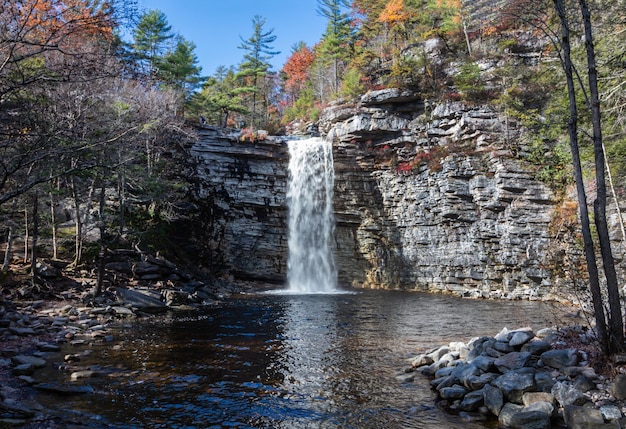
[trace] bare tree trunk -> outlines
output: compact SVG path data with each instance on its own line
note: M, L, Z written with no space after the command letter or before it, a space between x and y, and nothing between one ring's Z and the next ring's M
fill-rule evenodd
M70 185L74 204L75 228L75 257L73 263L74 266L78 266L82 258L82 234L83 236L82 227L82 223L80 207L80 202L78 196L78 192L76 182L73 176L70 181Z
M584 245L584 251L589 277L590 289L598 338L601 348L605 354L609 354L609 341L600 285L599 276L591 230L587 205L587 199L583 180L578 141L578 112L574 82L569 33L569 26L565 8L564 0L553 0L561 25L562 38L561 45L563 52L563 67L566 77L569 101L570 115L568 126L578 201L580 219Z
M54 195L53 191L50 191L49 194L51 205L51 225L52 239L53 259L58 259L58 252L57 231L56 219L55 208L55 202Z
M99 239L100 243L100 249L98 257L97 283L94 292L94 296L99 296L102 291L102 287L104 279L106 250L105 241L105 235L106 231L104 218L105 200L105 182L103 177L102 180L100 194L99 209L98 213L99 217L99 227L100 235Z
M9 219L8 224L8 228L7 243L5 251L3 264L2 267L2 271L8 271L10 264L12 256L12 249L14 238L14 224L13 219ZM12 202L11 217L14 213L16 208L17 199L15 197Z
M624 222L621 209L619 205L619 202L612 177L610 166L608 160L606 156L606 151L603 142L603 151L605 155L605 165L607 177L613 198L615 200L616 208L618 215L618 221L620 228L622 239L624 241L626 241L626 229L624 225Z
M604 272L607 283L607 291L609 307L609 330L610 334L609 343L611 353L620 352L623 347L624 336L618 283L614 260L612 252L606 215L606 205L607 197L605 177L605 159L602 134L600 100L597 79L597 71L590 13L587 4L586 0L579 0L580 7L585 31L585 44L587 55L588 76L592 119L596 177L597 196L594 203L595 221L603 263Z
M24 222L25 226L24 241L24 263L27 263L28 261L29 239L30 241L29 232L29 228L28 207L26 203L24 210Z
M38 197L39 197L37 189L36 188L33 197L33 218L32 225L33 223L32 240L32 247L31 268L32 280L33 286L37 281L37 257L38 259L37 249L39 234L39 210L38 212L39 201Z

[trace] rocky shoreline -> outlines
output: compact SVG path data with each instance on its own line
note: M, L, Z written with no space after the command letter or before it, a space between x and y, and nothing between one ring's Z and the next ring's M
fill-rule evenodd
M466 343L454 342L419 355L414 358L404 377L408 381L413 380L415 370L432 379L431 386L438 395L439 405L469 421L482 421L497 420L501 427L520 429L538 429L561 428L575 429L592 428L597 429L626 427L626 374L621 373L619 366L625 363L624 356L615 356L612 363L614 377L599 374L593 366L601 366L592 331L577 326L558 330L547 328L535 332L530 328L512 330L504 329L493 337L486 336L474 338Z
M614 379L593 369L599 367L591 332L581 328L570 328L557 331L548 328L535 333L528 328L512 331L504 330L494 337L479 337L466 343L456 342L417 356L402 377L402 381L411 381L418 370L433 378L432 387L438 394L441 406L469 421L498 420L502 426L527 429L559 427L576 428L617 428L626 426L626 375L619 374L619 368L626 360L615 362ZM129 279L128 287L110 285L102 296L93 298L90 281L74 282L72 287L58 288L41 299L9 299L0 302L0 386L0 428L11 427L35 428L106 427L103 423L95 427L81 415L62 415L44 407L33 399L38 389L59 396L89 394L89 384L73 383L97 376L95 372L80 366L80 361L94 343L107 342L114 348L116 328L147 320L158 322L172 312L219 307L223 299L235 293L261 289L259 284L237 284L230 279L213 280L210 286L197 281L186 282L187 287L172 287L161 272L157 283ZM36 376L52 366L67 373L67 383L54 383ZM133 276L144 275L133 268ZM146 271L156 271L144 264ZM586 427L577 422L591 422ZM154 266L171 268L163 263Z
M37 390L61 396L91 393L89 385L77 385L75 381L96 376L95 372L80 366L81 357L90 352L90 346L99 342L109 342L113 348L117 339L112 333L122 326L153 319L157 323L170 312L188 311L218 307L223 299L236 292L259 287L216 280L212 286L196 284L193 292L166 286L160 288L137 284L133 287L110 287L98 298L93 297L88 283L74 282L71 289L46 294L46 298L25 300L19 299L0 300L0 340L2 344L0 351L0 428L16 427L29 428L105 427L85 423L85 417L79 414L71 416L60 415L53 410L47 409L33 399ZM36 375L43 369L54 366L67 373L69 382L61 384L42 380Z

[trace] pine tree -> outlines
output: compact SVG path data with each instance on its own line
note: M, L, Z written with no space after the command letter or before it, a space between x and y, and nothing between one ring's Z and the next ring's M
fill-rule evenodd
M256 119L255 114L257 99L257 95L260 90L259 86L260 78L266 76L271 67L269 60L281 52L275 51L271 45L276 40L277 36L273 35L274 28L267 31L264 30L266 19L256 14L252 20L253 26L253 34L247 40L241 39L241 45L237 48L245 50L243 62L241 63L238 75L246 80L245 85L250 88L251 98L250 111L251 119L250 124L253 129L256 125Z
M326 63L332 67L332 89L335 94L338 92L342 62L344 64L348 61L353 35L351 25L351 21L348 15L344 10L350 6L348 0L318 0L318 14L328 19L327 27L318 51L321 61Z
M141 15L134 33L134 50L137 56L139 63L147 74L154 74L157 70L158 63L167 52L169 43L175 37L164 13L158 10L151 10Z
M159 78L172 87L181 92L185 101L189 100L193 92L200 86L204 79L200 74L202 69L198 64L198 58L194 52L195 48L195 44L179 36L175 49L164 56L157 64Z

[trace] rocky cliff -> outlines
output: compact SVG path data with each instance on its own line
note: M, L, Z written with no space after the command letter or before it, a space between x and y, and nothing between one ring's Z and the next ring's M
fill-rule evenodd
M369 92L356 106L336 105L326 110L320 122L320 131L333 141L335 169L336 254L341 283L362 287L405 288L446 292L468 296L544 296L552 292L552 274L548 269L547 248L550 243L550 225L556 202L547 185L534 180L531 168L517 156L523 149L517 127L492 109L453 102L432 106L410 93L397 90ZM191 153L198 163L199 195L205 205L206 255L202 258L213 271L230 273L238 277L282 282L285 278L287 249L285 190L287 175L287 146L278 138L255 143L239 141L236 137L213 129L203 129Z
M224 130L206 127L198 131L198 140L191 149L191 155L196 165L196 196L202 212L197 228L199 259L204 267L215 274L230 274L243 279L255 279L273 282L282 282L286 274L287 243L286 202L287 165L288 161L287 147L283 140L270 138L259 142L240 141L239 136Z
M554 196L547 186L533 179L529 166L520 161L515 151L523 150L516 127L497 112L485 107L470 107L457 102L429 106L411 93L394 90L384 90L368 94L354 107L338 106L326 110L320 127L334 142L336 175L337 255L341 278L344 282L371 287L400 287L449 292L462 295L493 296L545 295L551 291L551 273L544 268L548 265L546 258L550 237L549 228L555 206Z

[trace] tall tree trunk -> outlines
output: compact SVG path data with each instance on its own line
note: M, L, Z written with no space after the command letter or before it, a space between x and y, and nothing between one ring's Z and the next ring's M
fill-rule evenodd
M52 190L49 193L51 205L51 225L52 239L53 259L58 259L58 252L57 231L56 218L55 207L55 203L54 194Z
M9 219L7 223L8 223L8 228L7 243L5 251L3 264L2 267L2 271L8 271L12 257L12 249L14 238L15 231L13 219ZM17 201L15 197L12 202L11 217L15 212Z
M102 287L104 279L105 267L106 246L105 245L105 233L106 231L104 218L105 200L105 182L103 177L102 179L100 192L99 211L98 210L100 238L99 236L100 248L98 259L97 281L93 296L99 296L102 291Z
M579 0L580 7L585 31L585 44L587 55L588 74L593 133L597 195L594 206L595 221L603 263L604 272L607 283L607 292L609 307L609 330L610 336L609 340L610 352L614 353L622 350L624 336L618 283L611 246L606 215L606 205L607 197L605 177L605 159L601 123L601 114L599 93L597 79L597 70L590 13L586 0Z
M24 237L24 258L23 262L26 264L28 262L29 240L30 240L29 233L29 223L28 208L28 204L25 203L24 212L24 224L25 228Z
M591 230L587 205L587 199L583 180L578 141L578 112L571 57L571 51L569 35L569 25L563 0L553 0L561 25L562 40L561 45L563 52L563 67L566 77L569 101L570 115L568 126L578 201L580 219L584 245L584 251L589 277L590 289L598 338L601 347L604 353L609 353L609 343L606 320L604 310L599 276Z
M71 177L70 184L74 206L75 228L75 257L73 263L74 266L78 266L82 258L82 234L83 236L82 227L82 223L80 205L80 201L78 195L77 185L74 177Z
M37 257L38 259L37 249L39 234L39 216L38 207L39 205L38 192L36 188L33 197L33 215L32 226L33 224L32 233L32 245L31 268L32 280L33 286L37 281Z

